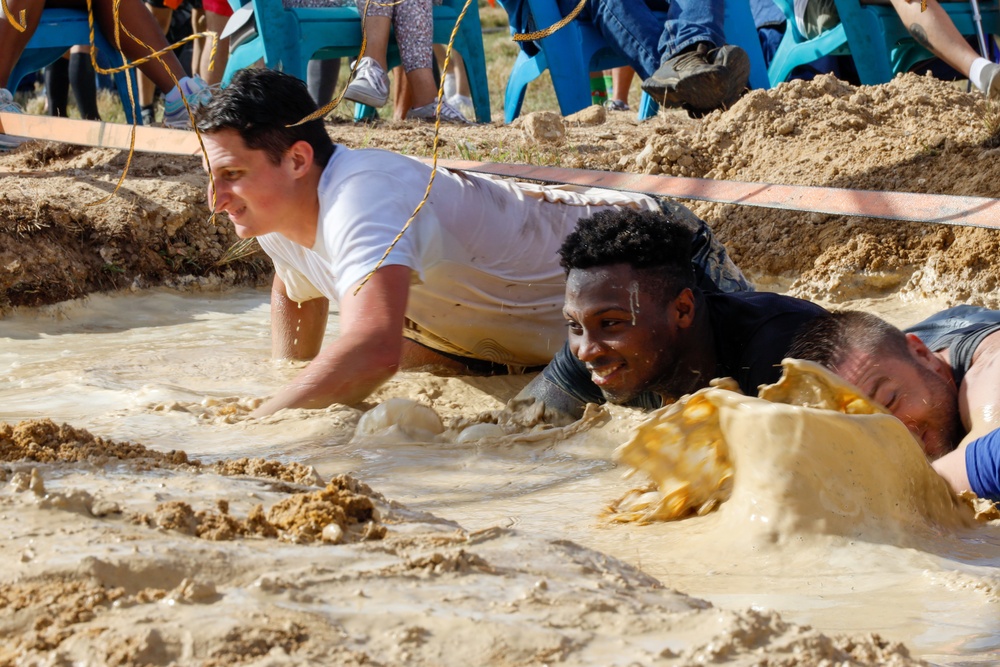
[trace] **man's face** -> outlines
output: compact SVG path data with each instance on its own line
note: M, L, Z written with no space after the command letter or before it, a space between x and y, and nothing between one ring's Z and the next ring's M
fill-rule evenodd
M611 403L624 403L645 390L661 391L667 389L677 361L678 315L672 304L644 289L637 272L628 265L620 264L611 266L571 270L568 276L564 314L567 320L569 345L574 355L585 363L593 381Z
M226 129L215 133L203 135L206 153L214 177L215 193L215 211L227 213L239 238L249 238L278 230L278 225L287 218L287 201L293 191L286 164L287 156L276 166L263 150L250 150L236 130ZM212 184L210 180L208 187L208 197L209 207L213 202Z
M837 374L857 386L877 403L885 407L905 425L922 442L925 453L932 461L956 448L964 432L959 411L957 390L950 376L946 378L929 356L931 352L914 338L910 338L911 354L905 358L890 354L873 355L857 351L850 353L836 370ZM921 346L922 352L913 351Z

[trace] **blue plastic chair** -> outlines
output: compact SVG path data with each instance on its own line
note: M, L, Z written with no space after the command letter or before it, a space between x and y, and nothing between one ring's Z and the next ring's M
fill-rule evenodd
M768 72L772 85L785 81L792 70L799 65L807 64L822 56L850 54L863 84L874 85L889 82L896 74L908 71L920 62L935 56L917 43L906 29L888 0L835 0L842 23L837 27L809 40L799 32L795 24L792 3L788 0L775 0L788 19L785 35L772 61ZM960 33L969 36L976 34L971 5L967 0L945 0L942 5ZM979 7L985 34L1000 34L1000 11L995 4L982 2Z
M280 70L305 81L307 62L312 59L326 59L343 57L356 58L360 50L362 38L360 15L356 7L285 8L280 0L250 0L254 14L253 31L246 34L234 33L230 56L223 78L223 85L228 83L236 71L262 60L266 67ZM463 55L477 121L488 123L491 119L485 59L477 1L473 0L455 37L454 50ZM447 44L465 0L444 0L443 5L433 7L434 24L433 39L435 43ZM391 40L388 56L389 67L400 63L398 48ZM372 110L362 104L355 104L355 119L373 116ZM239 0L229 0L235 11L244 3Z
M510 124L520 113L528 85L548 69L562 115L566 116L591 105L589 73L628 65L626 61L611 49L599 31L589 22L573 21L551 35L536 42L538 52L530 56L522 49L518 55L508 80L504 102L505 122ZM751 62L750 86L756 88L768 88L769 83L758 37L748 0L728 0L725 4L724 30L727 42L741 46L749 55ZM537 27L551 26L563 18L555 0L523 0L532 16ZM639 121L656 115L659 105L648 95L643 93L638 114ZM514 2L499 1L509 13L515 11Z
M845 28L843 23L811 39L802 34L798 28L791 0L774 0L775 4L782 10L786 17L786 28L781 41L771 60L768 70L768 75L771 87L787 80L792 71L799 66L814 62L818 58L830 55L841 55L849 53Z
M49 8L43 10L40 23L30 39L10 75L8 85L11 91L16 90L19 83L27 74L40 70L58 59L72 46L90 43L88 18L85 10ZM141 124L141 119L135 70L114 74L114 81L122 103L127 121ZM121 66L123 60L95 24L94 43L96 47L98 64L106 70ZM129 105L128 84L131 78L134 104Z

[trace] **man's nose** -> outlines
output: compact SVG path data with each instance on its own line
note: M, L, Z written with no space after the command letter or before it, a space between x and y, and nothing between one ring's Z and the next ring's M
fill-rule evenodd
M214 184L210 181L207 187L207 201L209 206L213 211L218 212L223 211L229 199L229 192L225 185L216 181Z
M604 353L604 343L597 337L590 333L584 331L577 339L574 352L578 359L585 362L594 360Z

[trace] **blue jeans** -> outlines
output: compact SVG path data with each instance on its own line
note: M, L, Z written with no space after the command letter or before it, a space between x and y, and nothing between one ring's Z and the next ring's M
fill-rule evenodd
M591 22L605 38L611 48L628 61L640 78L644 80L653 74L661 64L695 43L705 41L721 47L725 42L723 31L724 0L647 0L589 0L578 18ZM578 0L557 0L564 17L578 4Z

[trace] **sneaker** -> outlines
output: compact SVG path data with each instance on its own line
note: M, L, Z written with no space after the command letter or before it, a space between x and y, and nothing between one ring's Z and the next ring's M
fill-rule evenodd
M440 118L441 122L455 123L460 124L470 124L471 122L463 115L446 101L441 101ZM437 101L420 107L410 109L407 115L407 119L415 119L427 121L436 121Z
M607 110L612 111L629 111L630 107L627 103L621 100L614 99L606 101L604 105Z
M695 47L665 61L655 73L642 82L642 88L663 106L672 107L687 105L697 109L714 109L721 105L727 92L728 81L724 66L710 62L710 53L714 46L707 42L699 42Z
M179 84L164 97L164 106L163 125L168 128L183 129L190 129L192 125L188 111L184 104L185 98L192 112L198 107L205 105L212 99L212 89L198 75L180 79Z
M155 108L153 104L140 107L142 124L146 126L151 126L155 121Z
M1000 99L1000 64L990 63L984 67L981 76L982 80L985 84L984 89L984 93L988 99L995 100Z
M723 102L723 106L728 108L735 104L748 87L750 68L750 60L748 55L741 47L734 45L725 45L709 52L712 63L726 68L727 85L726 92Z
M14 102L12 93L5 88L0 88L0 112L22 114L23 110ZM0 133L0 150L5 150L15 148L29 139Z
M362 57L359 63L353 79L347 87L344 95L346 99L376 108L384 106L388 100L389 86L387 74L378 62L369 57ZM354 60L351 64L352 70L354 67Z
M449 97L446 97L447 103L462 114L467 119L475 119L475 114L474 103L470 97L464 95L456 94Z

